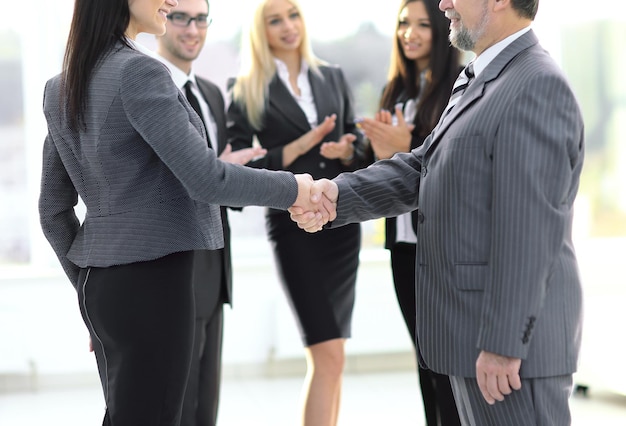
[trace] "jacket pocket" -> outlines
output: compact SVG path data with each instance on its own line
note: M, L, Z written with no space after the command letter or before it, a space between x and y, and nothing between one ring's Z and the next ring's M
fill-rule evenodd
M486 262L469 262L467 263L456 263L454 269L454 276L453 281L456 288L460 290L466 290L470 291L483 290L485 287L485 282L488 271L487 264Z

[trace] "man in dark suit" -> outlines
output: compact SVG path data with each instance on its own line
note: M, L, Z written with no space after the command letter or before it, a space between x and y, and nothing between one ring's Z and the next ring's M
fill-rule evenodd
M538 9L538 0L441 0L439 6L451 21L450 41L456 46L477 55L458 80L449 105L435 129L420 148L376 163L367 169L316 182L312 199L324 192L328 209L336 202L337 217L332 226L384 216L393 216L418 208L416 282L420 361L436 372L449 375L463 425L524 426L570 425L569 401L580 348L582 321L582 291L571 233L574 207L584 155L584 131L581 110L562 72L540 45L530 26ZM321 221L292 208L292 217L311 232L320 228Z
M223 303L231 303L232 291L232 280L230 242L230 233L226 209L220 206L224 239L224 249L197 251L194 257L194 269L193 280L196 316L193 356L184 401L181 426L211 426L216 424L220 387L223 320ZM222 161L244 164L254 157L265 153L260 147L233 152L226 141L226 128L224 99L218 85L195 75L192 66L204 46L208 27L211 21L209 17L209 5L207 0L179 0L178 6L172 9L168 17L166 34L158 37L157 57L170 69L174 82L186 96L204 123L209 147L216 151Z

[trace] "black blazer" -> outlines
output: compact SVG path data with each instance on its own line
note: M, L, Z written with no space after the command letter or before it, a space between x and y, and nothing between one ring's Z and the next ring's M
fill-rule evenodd
M228 140L234 150L251 147L255 134L260 144L269 152L263 158L248 163L249 166L274 170L283 170L282 150L284 146L306 133L311 129L305 114L287 88L276 74L269 86L269 96L261 130L257 131L251 126L244 112L246 107L232 101L228 109ZM310 70L308 74L318 115L318 123L333 113L337 115L335 128L322 141L338 141L343 134L354 133L358 139L354 142L355 150L355 161L346 166L339 160L331 160L324 158L316 147L300 157L285 169L295 173L310 173L314 179L325 178L332 178L345 171L352 171L362 166L365 153L363 138L355 126L352 96L341 69L336 66L320 66L321 76Z
M391 250L396 243L397 223L397 217L391 217L385 219L385 242L384 247ZM419 135L419 130L417 127L412 130L411 144L410 149L412 150L422 145L425 139L425 138ZM413 230L417 233L417 222L418 210L413 210L411 214Z
M215 121L217 133L217 139L218 155L222 153L227 144L226 118L224 98L218 86L206 79L196 76L196 81L199 89L204 99L208 104ZM223 261L223 272L222 276L225 293L224 295L226 303L232 303L232 268L230 244L230 229L227 214L227 208L220 205L220 209L224 238Z

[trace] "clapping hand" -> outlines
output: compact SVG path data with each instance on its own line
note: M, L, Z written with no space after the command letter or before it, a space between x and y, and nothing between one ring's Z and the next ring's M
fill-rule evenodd
M391 158L396 152L409 152L411 145L411 133L415 126L412 124L407 124L404 118L401 107L397 106L395 112L397 120L397 124L393 125L393 117L389 111L379 111L374 118L364 118L358 125L369 140L372 148L378 159L382 159Z
M338 196L338 188L335 182L327 179L322 179L315 181L308 175L297 175L299 186L298 198L292 207L288 209L292 220L297 223L298 227L310 233L320 231L326 223L336 218L336 207ZM302 188L300 185L302 180Z
M339 159L345 161L347 161L354 156L354 148L353 143L356 139L355 134L347 133L342 136L338 142L323 142L320 148L320 154L324 157L330 159Z
M336 114L331 114L333 115L325 117L321 123L303 135L295 141L298 146L300 155L304 154L320 143L327 134L333 130L336 124Z
M264 156L267 152L267 150L260 147L254 147L233 151L231 145L227 144L225 148L219 157L220 160L225 162L242 165L246 164L253 159L257 157Z

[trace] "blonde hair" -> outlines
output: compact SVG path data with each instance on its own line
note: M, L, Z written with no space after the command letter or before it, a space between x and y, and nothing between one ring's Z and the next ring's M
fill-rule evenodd
M268 43L265 25L264 11L266 4L271 0L259 0L250 21L242 30L241 47L241 69L233 87L233 101L238 103L245 112L249 122L255 130L261 130L263 117L267 103L269 85L276 72L276 65ZM325 63L314 56L304 21L301 7L297 0L287 0L297 9L303 24L302 40L300 47L300 56L308 65L312 71L320 75L319 66Z

